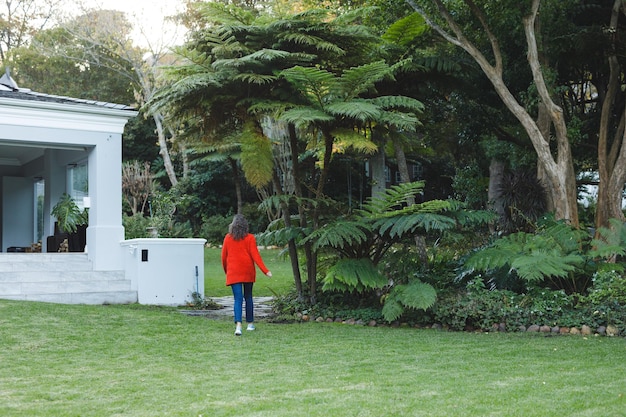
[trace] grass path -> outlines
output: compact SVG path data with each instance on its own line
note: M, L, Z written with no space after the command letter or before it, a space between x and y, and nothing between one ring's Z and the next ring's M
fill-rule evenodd
M626 414L626 338L564 336L548 337L524 334L476 334L380 327L374 328L328 323L280 324L259 323L256 330L234 338L231 320L213 320L183 315L175 309L135 306L72 306L0 300L0 416L22 417L110 416L270 416L274 417L323 416L507 416L540 417L585 416L620 417Z

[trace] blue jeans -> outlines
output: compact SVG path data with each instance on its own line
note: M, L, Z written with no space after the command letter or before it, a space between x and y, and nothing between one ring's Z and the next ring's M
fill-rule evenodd
M244 298L246 306L245 310L246 316L246 322L251 323L254 321L254 310L252 293L253 283L239 283L231 285L234 298L234 319L235 323L242 322L242 311Z

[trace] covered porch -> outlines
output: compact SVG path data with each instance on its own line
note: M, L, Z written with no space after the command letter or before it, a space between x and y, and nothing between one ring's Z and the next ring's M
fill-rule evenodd
M121 169L122 132L129 118L133 117L138 113L129 106L41 94L17 86L7 72L0 79L0 298L33 299L32 286L38 283L40 289L49 288L48 296L39 295L42 300L78 303L134 302L138 297L124 277L124 262L120 242L124 240L122 220ZM75 254L57 253L57 248L49 248L49 237L55 235L55 219L50 212L63 193L70 194L80 208L88 208L88 224L84 252ZM79 284L72 277L74 271L80 271L82 280ZM112 299L111 293L122 293Z

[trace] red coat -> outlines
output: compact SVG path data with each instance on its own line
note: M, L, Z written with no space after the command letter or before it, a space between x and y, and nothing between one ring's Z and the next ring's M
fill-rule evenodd
M255 263L265 275L270 271L264 264L256 244L256 240L253 234L248 234L243 239L236 241L231 234L227 234L224 239L221 255L222 264L226 277L226 286L237 283L250 282L255 282L256 276L256 272Z

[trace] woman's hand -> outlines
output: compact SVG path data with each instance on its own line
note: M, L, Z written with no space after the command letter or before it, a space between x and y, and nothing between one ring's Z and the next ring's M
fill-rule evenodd
M270 271L268 271L266 275L268 277L272 277L272 272Z

